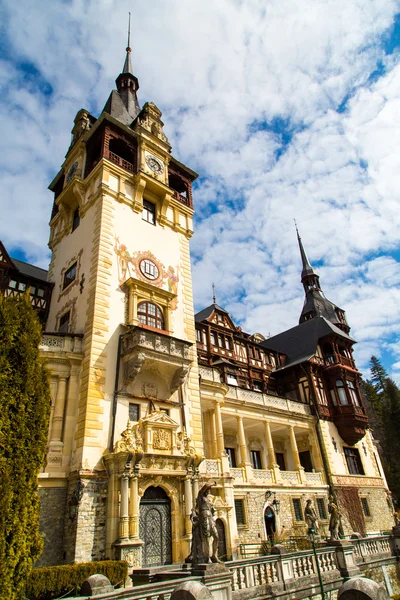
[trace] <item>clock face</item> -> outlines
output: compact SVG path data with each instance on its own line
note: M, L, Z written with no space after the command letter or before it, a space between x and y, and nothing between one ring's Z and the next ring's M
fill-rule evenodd
M161 160L160 160L152 155L147 154L145 161L146 160L147 165L153 172L157 174L161 174L162 173L164 169L164 165Z
M78 162L74 162L70 168L67 175L66 180L67 184L73 178L77 170L78 166Z
M156 280L159 276L159 270L156 264L152 261L148 259L145 259L140 262L139 267L142 274L147 278L151 280Z

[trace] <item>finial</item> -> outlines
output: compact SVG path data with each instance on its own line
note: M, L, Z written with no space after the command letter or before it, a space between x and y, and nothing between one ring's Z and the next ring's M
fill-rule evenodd
M212 285L213 295L213 304L216 304L215 286L214 282Z
M298 238L300 238L299 232L298 230L297 223L295 218L293 218L293 219L295 226Z
M126 50L127 52L131 52L130 43L130 26L131 14L129 11L128 26L128 41Z

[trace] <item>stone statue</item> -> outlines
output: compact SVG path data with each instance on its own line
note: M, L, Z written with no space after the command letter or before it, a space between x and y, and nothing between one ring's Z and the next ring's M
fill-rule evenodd
M305 511L304 513L305 517L305 521L308 527L313 527L315 535L319 535L319 526L317 514L312 504L312 500L308 499L306 503Z
M219 538L214 516L215 510L210 501L209 496L210 489L216 484L213 483L205 483L199 492L196 501L196 508L192 510L191 516L192 526L192 539L191 552L185 561L193 564L206 563L218 563L220 562L217 556L218 550L218 542Z
M333 496L330 496L329 499L328 509L330 516L329 526L330 536L330 541L337 541L341 538L339 534L342 529L341 513L340 512L337 505L335 504Z

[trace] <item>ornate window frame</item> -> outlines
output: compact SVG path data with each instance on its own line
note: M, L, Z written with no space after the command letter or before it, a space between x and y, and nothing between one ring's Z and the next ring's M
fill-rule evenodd
M173 334L172 320L173 302L177 297L177 295L154 286L149 283L132 278L130 278L122 284L121 289L125 292L127 301L127 325L140 326L148 328L158 332L163 331L170 335ZM149 327L140 323L138 317L137 309L139 303L145 301L150 302L157 305L163 313L164 323L164 330Z

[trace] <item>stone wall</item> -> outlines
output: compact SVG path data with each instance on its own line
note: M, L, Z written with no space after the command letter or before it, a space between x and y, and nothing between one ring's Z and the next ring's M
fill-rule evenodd
M69 482L68 495L68 507L69 515L66 520L65 535L65 543L66 561L74 563L96 561L111 557L105 557L106 533L107 481L105 477L73 479ZM76 493L79 480L84 486L78 504L76 504Z
M304 518L304 511L307 499L312 499L315 510L317 510L316 497L325 499L326 514L328 518L327 499L327 495L320 493L305 493L302 489L298 492L284 493L278 492L277 496L280 502L280 511L276 519L277 530L276 539L283 538L288 538L292 536L299 537L305 536L307 532L307 528ZM244 494L239 494L235 493L235 498L243 498L245 503L246 523L244 526L238 526L239 543L257 543L261 540L266 539L264 520L265 496L258 490ZM303 517L303 521L297 521L295 517L293 502L294 498L300 500ZM329 519L324 520L319 519L320 532L323 536L328 535L328 527Z
M347 488L337 488L339 506L342 512L345 535L350 535L362 525L363 529L359 533L374 533L391 530L394 524L392 513L387 501L386 489L369 487L367 488L352 488L355 498L352 509L356 511L358 527L354 528L350 523L354 520L347 513L347 507L345 503L346 494L341 494L342 490L346 491ZM310 497L318 515L317 498L324 498L327 519L319 519L320 534L324 537L329 535L328 495L324 492L309 492L299 489L298 493L294 490L286 492L278 490L277 495L280 502L280 512L276 519L277 529L277 538L302 537L306 535L307 530L304 518L304 511L306 502ZM235 489L235 498L244 500L246 522L245 526L238 526L239 543L256 543L266 538L264 520L265 498L263 493L256 489L252 491L244 491ZM294 509L293 499L299 499L301 507L303 520L297 521ZM370 517L364 517L360 497L366 497L370 512Z
M67 487L62 488L39 488L40 506L40 532L44 540L44 550L36 565L37 567L59 565L65 562L63 543L66 508Z
M363 535L366 533L386 531L391 530L394 524L392 512L394 510L388 505L387 498L387 493L385 489L381 488L365 487L351 488L344 487L336 489L339 506L343 514L346 532L357 531ZM364 515L360 497L366 498L370 513L369 517ZM346 492L353 491L353 495L348 498L346 503ZM352 509L355 513L356 519L349 514ZM350 509L347 505L350 497ZM360 521L362 525L356 527Z
M397 564L389 564L383 565L373 568L369 568L363 569L362 575L382 585L387 588L389 595L395 595L400 594L400 566ZM388 582L390 587L387 586Z

